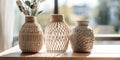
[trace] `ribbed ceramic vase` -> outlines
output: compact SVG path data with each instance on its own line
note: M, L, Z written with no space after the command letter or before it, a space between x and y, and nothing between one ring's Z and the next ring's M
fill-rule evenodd
M71 41L70 39L71 42L73 51L77 53L85 52L88 53L86 52L91 52L91 51L93 47L94 40L94 36L93 32L89 27L88 29L88 25L89 21L77 21L77 25L73 30L72 34L71 35Z
M25 21L25 22L22 27L19 33L19 46L22 51L23 52L27 52L32 53L39 52L42 46L43 40L43 34L42 30L40 26L36 21L35 17L33 16L26 16Z
M68 44L70 35L69 32L70 34L69 29L68 25L65 23L63 16L64 15L55 14L53 15L51 15L51 17L49 25L47 26L45 30L45 34L46 46L47 52L56 53L62 53L66 52L67 48L68 48Z

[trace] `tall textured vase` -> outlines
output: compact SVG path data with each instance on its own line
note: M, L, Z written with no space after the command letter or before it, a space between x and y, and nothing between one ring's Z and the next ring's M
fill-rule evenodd
M77 21L77 23L78 25L74 28L72 33L71 36L71 41L70 39L71 42L73 51L77 53L86 52L91 52L91 51L93 47L94 40L94 36L93 32L89 27L88 29L88 25L89 21Z
M36 52L39 52L42 46L43 40L43 34L42 30L40 26L36 21L35 17L33 16L26 16L25 22L22 27L19 33L19 44L20 48L22 51L23 52L32 52L30 53L34 52L32 53Z
M70 33L68 25L67 25L63 19L64 19L63 16L63 15L58 14L54 14L52 15L51 16L50 23L49 24L46 28L45 30L45 34L46 46L47 52L56 53L62 53L66 52L66 51L68 47L69 38L70 34L68 33Z

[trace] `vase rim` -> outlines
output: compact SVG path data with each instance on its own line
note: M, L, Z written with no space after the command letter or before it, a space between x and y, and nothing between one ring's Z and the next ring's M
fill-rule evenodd
M78 22L90 22L86 20L77 20L79 21L75 21Z
M36 17L34 16L24 16L27 17Z
M25 18L25 22L28 23L32 23L36 22L36 17L32 16L26 16Z
M89 22L90 21L77 21L78 25L81 26L88 26Z
M53 15L59 15L57 16L61 15L64 16L64 14L50 14Z

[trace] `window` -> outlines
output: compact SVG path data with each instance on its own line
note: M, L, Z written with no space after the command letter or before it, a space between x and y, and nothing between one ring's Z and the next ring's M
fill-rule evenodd
M71 0L59 0L59 10L60 14L64 14L65 18L65 20L69 25L71 29L74 27L75 27L76 21L81 19L82 17L85 20L89 20L90 22L89 26L93 29L95 36L96 34L97 39L101 40L97 37L104 36L108 38L112 36L114 36L115 39L118 40L117 42L117 43L116 43L114 39L112 39L114 40L109 42L103 39L101 39L103 41L98 42L98 40L96 44L102 44L100 43L105 44L119 44L120 42L118 42L119 41L119 36L118 34L120 33L120 11L119 13L120 7L120 0L91 0L93 1L87 0L73 0L75 1ZM37 16L38 22L42 27L43 31L44 30L46 26L49 22L50 16L53 12L54 2L54 0L46 0L45 2L41 3L40 7L42 8L40 9L44 11L41 15ZM24 15L19 11L17 6L16 5L15 3L15 19L14 34L15 38L14 36L14 44L18 44L16 43L18 34L21 27L24 22ZM102 34L103 35L98 35L98 34ZM100 37L102 38L104 37ZM117 36L118 38L116 38Z

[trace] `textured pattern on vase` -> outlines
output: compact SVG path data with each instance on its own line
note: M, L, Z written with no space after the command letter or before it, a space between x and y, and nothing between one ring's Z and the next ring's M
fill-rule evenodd
M45 31L46 37L46 44L47 52L51 52L60 53L66 52L68 46L69 38L69 34L70 36L69 31L69 29L67 25L68 24L66 24L63 22L52 22L46 27Z
M43 37L42 34L43 34L40 26L38 23L25 23L22 27L20 31L19 38L20 50L21 48L22 52L39 52L40 48L41 50Z
M93 48L94 36L92 30L88 28L85 26L80 26L76 27L73 31L73 32L71 36L71 40L72 48L74 51L75 52L91 52L92 46Z

